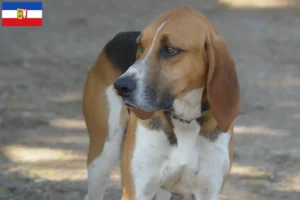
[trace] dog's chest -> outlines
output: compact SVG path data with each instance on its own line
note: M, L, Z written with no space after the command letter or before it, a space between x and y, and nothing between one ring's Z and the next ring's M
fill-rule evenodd
M174 124L174 131L177 138L177 145L170 145L168 140L163 132L146 130L146 128L138 128L137 133L136 149L138 153L134 153L133 166L133 172L135 172L135 165L144 170L145 175L154 172L158 178L160 186L170 192L180 194L193 194L196 192L205 192L209 189L217 188L214 189L218 190L222 183L223 177L229 170L228 144L230 135L226 133L222 133L216 141L212 142L199 135L200 127L196 122L192 122L190 125L178 124Z

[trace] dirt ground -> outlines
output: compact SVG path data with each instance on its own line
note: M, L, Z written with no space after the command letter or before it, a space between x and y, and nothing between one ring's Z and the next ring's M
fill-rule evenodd
M81 111L81 97L87 72L95 60L104 44L119 31L140 30L156 16L166 10L182 4L192 5L204 13L217 27L223 35L235 59L241 85L242 105L242 112L236 122L235 135L235 158L230 177L221 194L221 200L239 200L243 199L264 200L300 200L300 58L299 54L300 40L300 12L299 1L235 0L206 0L188 1L146 0L133 1L91 0L86 2L78 0L51 0L43 3L43 27L29 28L0 28L0 199L11 200L82 200L87 188L85 165L88 141L87 134ZM112 176L105 199L118 199L121 191L119 172L117 168Z

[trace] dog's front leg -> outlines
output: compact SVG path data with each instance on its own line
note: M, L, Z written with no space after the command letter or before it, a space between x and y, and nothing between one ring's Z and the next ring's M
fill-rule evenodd
M160 189L160 181L162 165L164 160L166 156L166 147L168 143L167 139L163 133L148 129L133 117L131 116L129 123L127 134L126 134L124 150L122 162L122 181L124 188L122 198L122 200L151 200Z
M122 196L122 200L152 200L155 195L159 190L159 178L157 168L151 168L151 164L149 162L148 164L144 163L144 164L140 163L140 165L134 164L134 162L131 162L132 164L130 176L126 176L124 172L124 176L123 183L124 187Z
M222 185L218 184L214 183L216 184L209 184L204 187L199 188L196 193L194 193L195 200L219 200L219 194L221 186Z
M142 172L140 171L142 173L134 173L132 178L133 182L129 182L128 180L123 180L124 187L122 196L121 200L152 200L156 193L158 192L159 188L159 182L158 178L155 178L155 172L145 172L147 171ZM163 199L158 199L161 200Z

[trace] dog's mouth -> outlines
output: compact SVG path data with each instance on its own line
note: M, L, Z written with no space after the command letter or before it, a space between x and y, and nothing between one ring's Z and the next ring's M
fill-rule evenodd
M159 107L160 108L155 109L156 106L152 108L152 106L149 106L149 108L140 107L137 105L125 99L123 99L123 103L126 107L130 108L134 108L139 109L145 112L154 112L160 110L168 111L171 110L173 105L174 101L166 101L161 103Z
M143 105L136 104L136 102L131 100L130 98L123 98L123 104L131 110L132 110L136 117L140 119L148 119L157 111L161 110L165 111L169 111L171 110L173 106L174 100L173 98L170 98L162 100L159 102L155 102L155 101L151 99L150 101L146 99L145 100Z
M128 107L134 114L137 118L144 120L151 118L155 112L156 111L147 111L143 109L140 108L134 104L126 100L124 100L124 105Z
M124 100L124 105L128 107L129 108L135 107L135 105L133 105L133 104L129 102Z

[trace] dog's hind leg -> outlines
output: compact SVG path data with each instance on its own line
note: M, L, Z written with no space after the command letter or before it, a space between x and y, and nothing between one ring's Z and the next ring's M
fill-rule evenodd
M102 200L104 195L105 186L109 179L110 174L119 157L122 146L121 145L129 116L127 110L123 104L121 99L116 93L113 86L115 80L131 66L135 61L136 53L138 46L135 40L141 32L135 31L129 32L122 32L118 34L106 44L104 48L101 52L95 64L89 72L85 85L83 101L83 112L89 135L90 140L88 158L88 193L85 200Z

